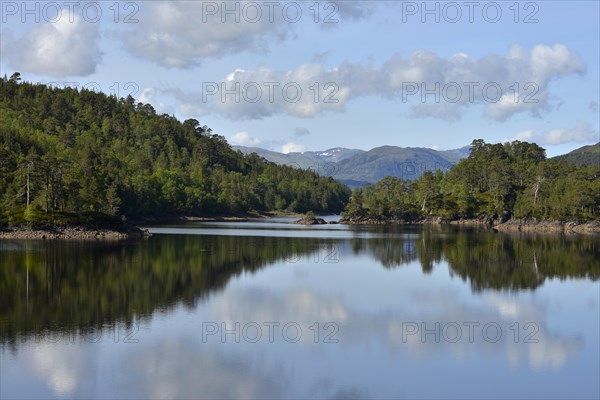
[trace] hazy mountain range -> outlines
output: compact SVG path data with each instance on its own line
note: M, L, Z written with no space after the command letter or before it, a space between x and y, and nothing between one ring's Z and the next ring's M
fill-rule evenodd
M417 179L425 170L447 169L469 154L469 145L458 149L443 151L438 151L427 148L406 148L394 146L385 146L374 148L368 151L338 147L320 151L293 152L285 154L255 147L233 146L233 148L241 151L246 154L253 153L278 164L284 164L301 168L310 168L325 176L331 176L353 187L362 186L368 183L374 183L387 176L395 176L407 179Z
M387 176L394 176L407 179L417 179L425 170L448 169L461 159L469 156L469 145L457 149L442 151L426 148L420 148L389 146L376 147L368 151L338 147L320 151L291 152L286 154L255 147L231 146L245 154L255 153L268 160L279 164L283 164L306 169L311 169L325 176L331 176L345 183L351 187L363 186L367 183L375 183ZM577 164L600 165L600 143L582 147L564 155L553 158L560 159Z

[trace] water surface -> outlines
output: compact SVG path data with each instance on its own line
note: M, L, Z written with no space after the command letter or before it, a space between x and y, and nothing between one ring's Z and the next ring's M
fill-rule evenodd
M267 222L245 223L194 223L150 228L155 235L144 241L117 243L42 241L0 241L0 398L508 398L599 398L599 373L600 239L592 236L520 235L441 227L364 227L333 225L307 227L287 224L286 218Z

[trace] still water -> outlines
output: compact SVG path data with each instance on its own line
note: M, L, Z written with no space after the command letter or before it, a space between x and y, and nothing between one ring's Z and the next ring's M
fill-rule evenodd
M400 227L296 226L283 219L253 223L197 223L149 228L155 234L147 240L121 243L27 241L0 241L0 398L571 398L600 398L600 262L600 238L596 236L525 235L436 227Z

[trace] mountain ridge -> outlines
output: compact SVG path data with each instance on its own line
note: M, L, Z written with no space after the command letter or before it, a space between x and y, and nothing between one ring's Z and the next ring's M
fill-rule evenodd
M375 183L387 176L394 176L411 180L418 179L425 171L438 169L447 170L463 158L467 157L469 153L469 146L449 150L441 151L423 147L403 147L392 145L384 145L367 150L351 149L340 147L336 147L320 151L292 152L287 154L255 147L231 146L245 154L255 153L271 162L308 169L312 169L324 176L330 176L352 187L359 187L371 183Z
M592 145L587 145L574 150L568 153L558 156L552 157L552 159L565 161L568 162L573 163L579 166L584 165L600 165L600 142Z

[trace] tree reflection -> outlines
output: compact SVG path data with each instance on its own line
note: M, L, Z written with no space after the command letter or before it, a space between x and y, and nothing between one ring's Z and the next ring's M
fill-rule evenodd
M475 231L466 229L444 231L425 228L417 235L404 235L400 236L392 234L388 237L369 239L355 239L352 244L354 253L369 252L387 269L419 262L424 273L430 273L436 265L444 261L448 264L451 276L457 276L470 283L473 290L498 289L516 290L537 288L548 278L584 278L596 280L600 277L600 266L597 261L600 257L600 240L594 236L576 236L537 234L509 234Z
M134 320L151 316L157 309L166 310L179 304L192 308L207 295L223 289L231 278L243 273L253 273L266 266L281 262L297 262L311 259L324 248L341 249L345 239L267 237L158 235L147 241L128 243L0 241L0 343L14 345L19 338L30 338L50 332L84 332L120 323L129 324ZM403 227L377 227L369 230L373 237L350 239L351 250L339 253L341 262L355 254L366 253L388 269L418 263L426 275L439 265L448 265L451 276L456 276L469 283L474 291L495 290L534 290L550 278L580 278L596 280L600 277L600 241L595 236L584 236L505 234L434 227L418 229Z
M2 341L12 341L21 334L42 334L47 330L86 330L121 321L126 322L151 315L156 308L167 308L179 303L190 307L211 292L223 289L231 277L247 272L252 273L269 264L285 260L292 262L330 243L328 239L248 237L232 236L188 236L166 235L142 242L127 243L63 242L0 242L0 337Z

